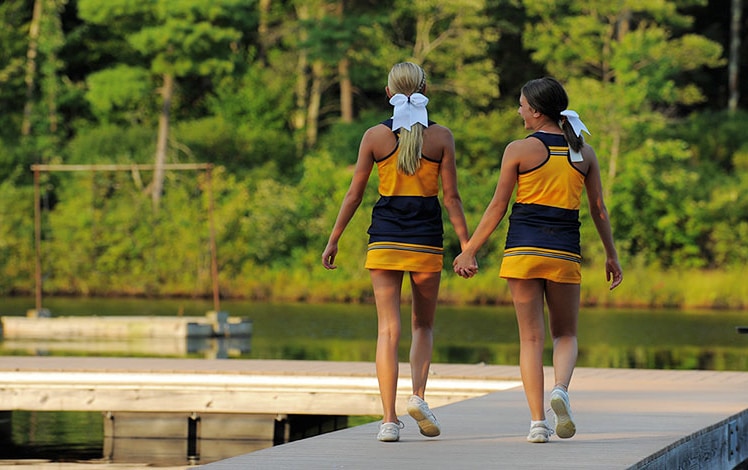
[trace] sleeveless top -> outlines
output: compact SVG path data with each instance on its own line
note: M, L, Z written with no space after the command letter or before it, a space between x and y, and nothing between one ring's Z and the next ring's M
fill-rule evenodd
M568 145L563 135L537 132L527 137L540 139L548 150L548 158L535 168L521 172L518 177L516 199L512 209L502 265L501 277L531 278L540 277L562 282L579 282L581 278L581 259L579 209L586 176L570 162Z
M407 175L397 170L397 161L400 150L399 143L392 153L376 161L379 177L379 199L372 209L372 221L368 230L369 242L366 268L392 269L412 271L435 271L437 262L439 272L442 267L443 228L441 206L438 198L439 190L440 162L422 155L419 167L414 175ZM391 128L393 120L389 119L381 123Z

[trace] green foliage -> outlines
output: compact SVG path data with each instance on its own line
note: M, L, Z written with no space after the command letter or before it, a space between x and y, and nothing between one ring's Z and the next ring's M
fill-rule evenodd
M288 117L293 105L288 89L293 83L289 81L276 79L271 69L251 68L242 75L233 79L222 80L217 87L215 93L207 99L207 106L213 115L178 125L176 132L180 141L190 148L199 161L208 161L223 165L233 172L243 174L250 169L272 164L281 175L288 177L295 174L299 166L294 139L288 128Z
M748 218L748 200L744 196L748 187L748 177L746 171L746 148L748 148L748 139L742 131L748 118L744 112L732 114L725 112L707 112L702 114L694 115L670 128L668 133L680 136L688 142L693 156L690 165L697 166L702 175L700 191L695 193L698 198L698 203L693 205L695 209L691 214L695 222L702 225L704 233L699 240L705 262L711 267L743 266L748 260L748 252L741 241L748 228L745 223Z
M373 126L389 117L386 113L364 112L357 120L352 123L336 122L331 124L323 136L320 137L319 146L326 150L332 160L338 165L344 166L355 164L358 152L359 145L364 133L369 127Z
M123 39L122 48L140 53L140 57L136 57L137 64L114 64L106 70L99 71L88 80L91 87L88 97L99 119L105 122L113 120L107 113L122 106L130 112L125 117L140 118L134 111L140 109L144 98L150 95L156 86L152 75L170 75L178 77L210 77L218 79L233 72L236 66L236 47L242 36L240 27L249 25L254 16L248 15L247 4L238 0L224 0L208 3L197 1L173 2L165 0L143 3L120 0L107 1L95 0L79 0L78 11L81 18L96 25L118 24L116 30ZM152 109L148 116L154 116Z
M284 266L293 260L289 255L293 252L297 238L303 233L295 228L300 221L296 217L300 201L298 189L275 181L267 180L257 181L252 189L250 203L247 207L243 219L248 244L247 253L251 259L259 264L279 265Z
M434 120L449 127L455 136L455 141L457 156L457 164L460 171L465 171L469 174L479 174L489 171L496 171L500 168L503 151L507 144L513 140L525 137L528 132L523 127L514 107L507 109L498 109L485 112L476 112L466 116L454 115L447 106L435 103L432 115ZM482 202L487 204L487 200Z
M688 147L681 141L661 141L647 140L642 147L623 157L626 168L616 185L616 197L611 209L615 216L615 233L623 240L620 245L624 252L632 256L644 255L648 262L660 263L666 266L680 265L697 267L706 265L707 261L699 249L699 240L706 228L694 217L708 193L699 173L687 164L691 157Z
M631 0L613 3L606 0L598 0L568 5L564 2L551 0L543 2L525 0L525 5L530 16L538 19L527 23L524 39L528 48L534 50L533 59L546 64L550 73L563 81L586 76L627 89L644 91L646 100L641 103L662 104L684 103L689 105L704 99L701 93L692 83L681 88L675 80L677 74L702 67L715 67L723 65L722 46L699 35L685 35L674 39L669 25L685 26L691 22L691 18L678 12L675 2L668 1L649 3Z
M703 211L699 214L704 224L710 228L705 246L710 256L711 265L723 267L743 267L748 261L748 248L743 241L748 233L748 198L744 197L748 189L748 175L742 171L738 177L723 177L716 181L711 190L708 201L703 205Z
M124 65L119 65L113 68L96 72L88 76L86 98L94 115L104 124L111 122L119 122L123 124L137 124L152 119L151 111L153 107L149 74L146 69Z
M358 48L365 45L358 32L361 27L370 23L371 19L367 14L344 18L341 16L329 16L299 21L299 27L306 31L306 37L298 44L301 49L309 51L309 56L311 60L320 59L331 65L336 65L340 57L346 56L351 49Z
M216 28L206 22L197 23L176 21L169 17L164 24L142 29L130 36L129 40L133 47L145 56L153 56L152 69L154 73L172 73L177 76L185 76L191 74L203 76L214 73L218 75L230 72L233 68L233 63L214 55L217 49L224 49L228 52L230 43L240 38L240 34L237 30Z
M253 168L272 168L276 176L287 176L295 174L298 164L294 157L295 148L287 133L283 131L246 125L240 122L230 122L220 115L178 123L175 127L173 136L179 144L176 150L183 154L189 161L210 162L223 166L232 172L249 177ZM268 155L272 155L274 160L268 161Z
M692 21L707 9L705 0L642 2L637 0L576 2L556 0L395 1L385 10L371 2L338 3L272 2L267 7L242 0L186 1L76 0L47 0L33 90L25 82L32 1L7 0L0 9L0 175L0 292L30 292L33 267L33 193L29 163L145 163L154 157L163 73L176 75L167 162L212 162L219 268L224 295L367 301L371 286L363 265L371 207L378 196L374 171L363 202L341 241L338 271L320 271L319 258L348 186L362 133L391 113L384 92L387 71L395 61L414 60L427 71L430 118L451 128L456 138L459 184L468 223L474 229L494 191L505 145L527 134L516 114L517 91L526 80L548 72L563 80L572 103L593 133L586 139L598 152L612 222L624 264L643 276L655 276L646 269L737 269L748 261L748 249L742 241L748 234L748 141L743 130L748 123L745 113L723 114L720 103L706 101L726 85L704 79L723 72L725 51ZM153 213L148 196L150 172L47 174L42 177L45 288L48 292L207 295L211 287L207 245L207 184L203 174L167 172L162 209ZM506 234L504 222L478 256L483 273L493 273L470 284L445 276L445 298L478 303L503 303L509 298L495 280ZM581 211L585 269L593 270L585 295L589 302L611 303L600 270L604 254L586 207ZM657 305L740 303L716 282L708 288L720 298L691 299L673 287L625 291L627 299ZM344 124L340 118L342 59L346 60L353 87L354 121ZM459 246L445 215L445 273ZM33 134L23 140L19 134L25 106L32 108ZM320 130L316 145L307 146L310 130Z
M316 247L317 250L298 249L295 258L299 261L306 261L304 253L308 251L318 256L310 256L309 263L310 268L318 266L322 249L326 244L331 228L330 217L342 199L332 199L328 196L336 193L346 181L347 172L341 173L329 154L325 153L305 157L303 165L303 175L298 185L298 193L299 197L296 216L297 220L297 229L304 238L297 241L296 247Z
M45 271L49 275L45 287L53 291L78 293L88 295L105 295L115 291L130 295L154 295L164 290L176 295L205 295L210 289L210 262L208 240L208 223L194 173L184 176L168 174L166 196L158 213L153 212L149 197L141 191L131 174L114 173L77 174L62 178L57 192L59 200L55 208L45 219L44 241ZM80 187L69 182L76 179L85 181L89 189L80 194Z
M682 120L677 121L674 126L667 130L668 134L686 140L693 149L694 157L699 165L711 172L731 174L736 168L736 159L743 155L741 149L748 145L748 136L743 132L748 124L748 113L742 111L732 114L725 111L706 110L702 112L693 114ZM748 169L744 167L740 170Z
M0 109L7 110L19 110L23 108L25 95L24 78L25 57L27 49L27 30L17 26L27 24L31 16L23 0L10 0L0 3ZM21 115L19 113L3 112L0 116L0 138L13 138L20 130Z
M0 183L22 183L21 175L28 175L27 170L24 166L27 155L25 146L16 144L11 141L6 141L0 137L0 176Z
M33 205L34 200L33 189L29 186L16 185L14 180L8 179L0 182L0 213L0 273L0 293L5 294L16 292L28 293L33 291L34 267L34 248L33 239L34 227L33 216L34 212Z
M247 137L239 133L235 125L227 120L222 116L212 116L203 118L176 123L172 137L179 142L179 149L188 159L203 162L210 162L224 166L234 172L240 172L244 169L263 164L263 160L247 161L255 154L242 152L243 144Z
M212 95L207 98L209 111L214 115L220 116L238 127L245 125L280 131L288 128L288 115L293 107L293 95L287 91L293 86L294 81L292 77L278 77L273 68L252 67L240 76L226 79L221 81ZM279 57L269 59L273 62L283 60Z
M432 78L430 90L438 94L445 93L456 98L460 101L470 103L470 107L487 107L498 94L498 76L487 55L487 45L498 39L499 33L492 20L483 14L487 3L483 1L465 0L446 2L431 0L405 1L399 0L393 10L394 34L389 35L397 46L411 48L408 52L415 61L423 65ZM438 81L432 77L441 77Z
M156 133L152 127L132 126L119 126L110 124L83 129L68 143L66 150L69 163L85 164L102 163L146 163L151 160Z

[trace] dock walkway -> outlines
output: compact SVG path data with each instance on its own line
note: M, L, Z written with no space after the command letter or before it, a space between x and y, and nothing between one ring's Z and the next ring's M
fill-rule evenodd
M369 469L396 468L425 469L668 469L731 470L748 459L748 372L679 371L577 368L569 391L578 431L575 437L564 441L554 436L549 444L530 444L524 441L530 422L517 366L433 364L426 397L442 423L442 435L433 439L421 437L413 420L405 415L401 417L406 426L398 443L381 443L375 440L378 423L371 423L201 465L200 470L281 469ZM351 410L350 398L357 394L361 413L370 413L372 401L378 411L374 364L357 362L43 357L0 357L0 410L157 410L236 413L266 412L313 413L329 408L332 402ZM398 408L404 414L408 391L409 367L402 363ZM77 469L88 464L38 464L35 469ZM546 369L546 384L552 386L552 369Z
M530 444L525 441L529 420L526 402L521 387L496 392L435 409L443 429L442 436L432 439L422 437L412 419L406 415L400 418L406 424L398 443L382 443L375 440L378 423L373 423L282 445L201 466L201 470L273 469L369 469L398 468L421 469L664 469L731 470L748 459L748 372L675 371L579 368L575 373L570 392L578 433L573 439L561 440L554 436L549 444ZM519 377L519 369L500 366L501 375ZM547 369L546 382L552 384L552 371Z

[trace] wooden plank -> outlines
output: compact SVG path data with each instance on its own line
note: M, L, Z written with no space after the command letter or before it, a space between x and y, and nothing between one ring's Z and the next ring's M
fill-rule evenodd
M332 415L370 415L382 412L376 377L352 377L328 375L314 376L227 374L218 374L161 371L152 373L57 371L0 371L0 402L5 410L68 411L142 411L244 413L313 414ZM496 391L519 386L519 381L434 378L429 383L430 400L435 407ZM404 378L399 381L400 399L404 401L409 396L410 379Z

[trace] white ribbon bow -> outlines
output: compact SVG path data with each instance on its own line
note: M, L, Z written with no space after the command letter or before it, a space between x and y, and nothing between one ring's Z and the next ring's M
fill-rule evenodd
M575 134L579 137L582 133L584 131L591 135L589 131L585 125L581 120L577 112L572 110L563 110L560 114L566 117L568 121L571 125ZM574 151L570 146L569 150L571 162L579 162L583 161L583 158L581 152Z
M393 122L392 129L396 130L403 128L410 130L414 123L421 123L424 127L428 127L428 114L426 108L429 99L421 93L414 93L408 97L408 96L398 93L391 97L390 104L394 106L393 115Z
M565 116L571 125L574 131L577 136L581 136L583 130L584 131L591 135L591 134L585 125L581 120L577 112L573 110L565 110L560 113L563 116Z

